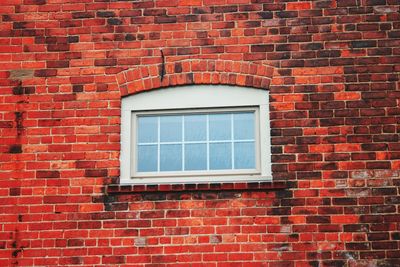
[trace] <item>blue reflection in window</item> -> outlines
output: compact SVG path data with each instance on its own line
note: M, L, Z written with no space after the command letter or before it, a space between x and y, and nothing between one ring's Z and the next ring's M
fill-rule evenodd
M182 139L182 116L177 116L163 115L165 116L160 116L160 141L163 142L174 142L181 141Z
M185 170L206 170L207 168L207 144L203 143L205 144L186 144L185 147Z
M139 172L156 172L157 170L158 156L157 149L157 145L139 145L137 155L138 153L138 166L137 168Z
M160 148L160 171L181 171L182 169L182 145L161 145Z
M254 113L238 113L233 115L234 125L234 139L237 140L249 140L254 139L254 130L255 126L254 117Z
M256 169L255 140L255 112L245 111L241 112L235 112L188 114L165 114L138 116L137 159L137 172L190 171L197 171L243 169Z
M230 140L231 138L231 114L210 114L209 117L209 132L210 140Z
M205 115L185 115L184 118L185 138L184 137L185 141L205 141L207 137L207 116Z
M143 117L138 117L138 142L141 143L153 143L157 142L158 138L158 118L153 116L141 116Z
M234 144L235 155L234 158L234 163L235 169L254 169L255 167L255 147L254 142L239 142Z
M231 143L211 143L210 146L210 169L213 170L217 170L232 169L231 150Z

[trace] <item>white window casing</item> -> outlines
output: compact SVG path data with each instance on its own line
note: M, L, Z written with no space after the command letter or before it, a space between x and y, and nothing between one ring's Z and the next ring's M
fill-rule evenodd
M174 184L197 183L210 183L272 181L271 170L270 128L269 111L269 96L267 90L224 85L191 85L185 86L166 88L144 92L122 98L121 131L120 184ZM173 172L141 173L136 173L136 116L144 114L160 114L167 113L180 114L202 112L224 111L233 112L243 110L255 110L255 119L256 129L255 137L256 169L250 170L191 171L177 171Z

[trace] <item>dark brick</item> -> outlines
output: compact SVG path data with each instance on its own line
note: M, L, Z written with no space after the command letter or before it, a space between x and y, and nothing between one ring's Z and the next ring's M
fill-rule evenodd
M83 92L83 85L79 85L75 84L72 88L74 93L81 92Z
M37 171L36 173L36 177L39 178L60 178L60 172L58 171Z
M108 58L110 59L95 59L94 64L96 66L115 66L117 64L117 60L112 58Z
M87 169L89 170L85 170L85 177L106 177L108 174L108 170L106 169Z
M57 75L57 70L55 69L43 69L39 70L36 70L34 75L37 77L52 77Z
M115 12L113 11L100 11L96 12L97 17L115 17Z
M67 41L69 43L78 43L79 41L79 36L75 35L73 36L68 36Z
M72 15L73 18L76 19L93 18L94 18L95 14L94 12L90 11L86 12L73 12Z
M65 51L69 51L70 49L70 48L69 44L65 43L66 44L50 44L47 46L47 50L50 52L56 52Z
M272 52L274 49L274 45L252 45L251 48L251 52Z
M176 23L177 21L177 17L175 16L160 16L155 18L155 23L160 24Z
M120 25L124 22L120 19L116 18L109 18L108 20L107 18L107 23L110 25Z

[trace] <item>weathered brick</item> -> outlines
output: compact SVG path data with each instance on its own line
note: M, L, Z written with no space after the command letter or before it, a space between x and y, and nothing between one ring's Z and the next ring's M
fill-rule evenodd
M202 261L211 266L251 265L262 266L267 260L271 266L342 266L353 263L399 266L398 221L400 155L398 117L399 45L399 4L393 0L337 1L290 1L275 3L271 0L111 1L65 3L40 0L9 1L2 6L1 57L0 85L3 93L0 97L0 172L2 207L2 228L6 234L0 248L14 249L0 257L0 265L150 265L195 265ZM120 121L121 97L141 91L186 84L226 84L267 89L270 95L272 182L144 185L119 185ZM41 253L33 255L25 247L23 236L31 240L28 247ZM160 79L161 67L165 66L165 75Z

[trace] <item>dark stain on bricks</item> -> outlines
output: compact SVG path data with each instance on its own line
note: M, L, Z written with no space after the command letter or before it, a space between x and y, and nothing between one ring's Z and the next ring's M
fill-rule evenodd
M82 257L71 257L71 264L82 264L82 261L83 263Z
M11 16L7 15L2 15L2 18L3 22L9 21L13 21L12 20Z
M111 11L99 11L96 13L97 17L115 17L115 12Z
M21 189L19 188L10 188L10 196L19 196L21 193Z
M175 73L181 73L182 71L182 64L180 62L176 62L178 63L175 63L174 69Z
M81 92L83 92L83 85L79 84L73 85L73 89L72 87L74 93Z
M14 154L22 153L22 146L19 144L12 144L14 145L10 145L9 149L9 153Z
M35 76L38 77L52 77L57 75L57 70L55 69L39 69L41 70L36 70L35 72Z
M16 229L13 235L13 241L11 245L11 246L13 249L11 253L13 259L12 264L13 266L17 266L18 265L18 261L16 259L21 252L23 252L24 247L19 245L20 243L19 233L18 229Z
M188 83L192 84L193 82L194 84L194 77L193 73L188 73L187 75L187 79Z
M27 25L27 22L14 22L13 25L13 29L25 29Z
M122 24L122 20L117 18L109 18L108 20L107 18L107 23L110 25L120 25Z
M125 36L125 40L128 41L132 41L136 40L136 36L132 34L126 34Z
M115 201L116 201L116 197L114 196L113 196L106 195L102 197L102 201L105 207L106 212L107 211L111 211L112 210L112 206Z
M25 0L24 3L26 5L45 5L47 0Z
M16 95L32 94L35 93L35 87L24 87L19 85L19 86L14 87L13 90L13 94Z
M22 132L21 132L23 128L23 112L17 112L13 113L15 114L15 119L17 131L18 136L21 135Z
M0 128L12 128L13 126L13 122L11 121L0 121Z
M106 177L108 173L108 170L106 169L88 169L86 170L85 171L85 177Z
M79 41L79 36L75 36L77 35L73 36L68 36L68 43L78 43Z

